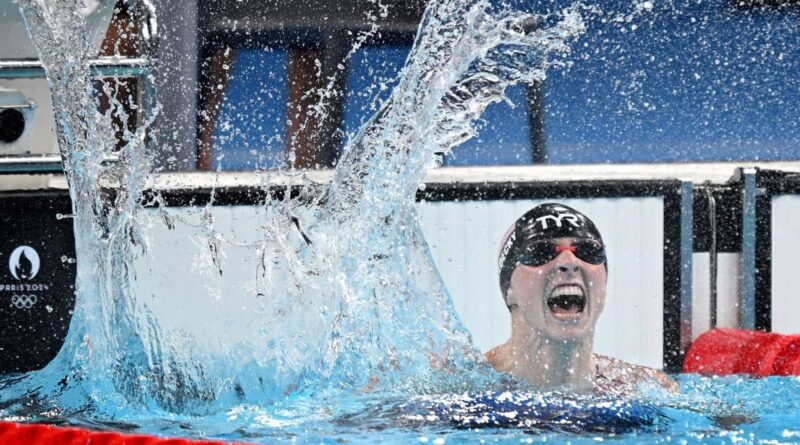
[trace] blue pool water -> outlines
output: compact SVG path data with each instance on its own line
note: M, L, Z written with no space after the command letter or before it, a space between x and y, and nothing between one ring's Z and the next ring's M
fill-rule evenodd
M172 414L133 416L120 424L113 419L27 417L27 421L64 422L96 429L259 443L434 443L558 443L585 444L609 441L620 444L649 443L691 444L695 443L752 444L800 443L800 378L778 377L755 379L739 376L709 378L695 375L676 375L681 387L681 395L668 395L656 390L633 399L621 399L528 392L479 392L413 397L383 394L356 393L331 399L296 395L270 406L243 404L203 416L183 416ZM486 414L492 411L479 408L488 400L487 393L494 399L514 400L514 404L497 402L495 414L501 414L506 421L486 420ZM515 417L520 423L508 422Z
M345 415L333 415L327 419L307 420L292 426L279 428L253 428L252 433L259 437L255 442L266 443L278 439L296 440L301 443L478 443L522 443L543 442L580 444L607 441L615 443L740 443L745 444L800 443L800 379L785 377L754 379L739 376L710 378L693 375L678 375L682 393L675 396L654 393L635 402L654 408L649 422L638 427L615 429L610 424L606 430L581 424L580 414L612 403L604 400L578 399L575 407L567 408L562 403L573 398L554 396L547 402L558 406L569 414L537 425L497 428L490 426L460 425L456 422L415 420L398 420L398 405L408 404L407 400L395 401L367 396L353 396L346 405L352 410ZM624 404L609 409L640 420L641 411L631 415L630 406ZM442 404L457 405L451 398L442 396ZM593 413L598 417L609 414Z

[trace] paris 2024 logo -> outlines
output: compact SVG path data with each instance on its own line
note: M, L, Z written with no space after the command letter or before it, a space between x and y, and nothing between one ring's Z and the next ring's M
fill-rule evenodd
M11 276L18 282L13 284L0 284L0 290L12 292L10 303L14 307L18 309L31 309L37 302L39 298L34 292L40 292L46 290L48 286L44 284L38 284L30 282L38 275L40 268L40 257L37 251L30 246L22 245L14 249L9 257L9 269Z

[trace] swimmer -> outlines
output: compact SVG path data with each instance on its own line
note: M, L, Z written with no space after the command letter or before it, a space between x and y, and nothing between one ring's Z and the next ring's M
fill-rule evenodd
M641 384L654 384L674 393L678 391L677 383L661 371L594 354L593 347L595 325L606 301L607 263L604 243L594 223L582 213L564 205L550 203L537 206L519 218L504 236L499 256L500 287L511 316L512 331L509 340L487 352L484 356L495 370L512 374L543 390L566 390L576 392L624 395L635 394Z

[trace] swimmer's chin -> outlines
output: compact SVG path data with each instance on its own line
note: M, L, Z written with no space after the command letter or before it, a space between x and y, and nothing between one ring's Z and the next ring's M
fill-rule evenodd
M552 340L568 342L571 341L582 341L593 337L594 331L588 318L575 322L563 322L555 320L547 320L545 330L548 333L544 334Z

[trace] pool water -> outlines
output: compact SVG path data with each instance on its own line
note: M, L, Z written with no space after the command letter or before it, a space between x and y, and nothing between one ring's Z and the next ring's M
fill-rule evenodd
M704 377L693 375L675 375L681 386L681 394L673 395L653 389L632 400L529 392L480 392L410 397L400 395L359 393L331 398L296 395L271 405L243 404L202 416L183 416L166 413L137 414L127 418L124 412L119 413L123 423L108 419L92 420L90 415L73 418L34 416L16 420L71 424L93 429L254 443L434 443L530 443L539 442L585 444L609 441L620 444L649 443L791 444L800 442L800 378L790 377L749 378L744 376ZM485 420L491 409L475 409L489 394L496 399L511 398L518 402L516 413L506 405L493 413L507 421ZM468 400L480 400L469 405Z
M582 426L579 417L567 415L527 427L511 426L505 428L462 426L443 415L422 419L407 411L410 400L370 395L355 395L331 404L287 400L268 415L259 408L242 406L226 413L219 427L227 428L239 424L241 429L218 437L264 443L287 441L302 443L525 443L541 442L585 444L609 441L622 444L635 443L702 443L759 444L800 443L800 378L780 377L753 379L741 376L721 377L702 377L695 375L676 375L681 387L681 395L669 395L654 390L638 401L654 408L658 413L649 424L620 431ZM609 400L578 399L574 414L591 407L608 406ZM428 402L437 401L453 404L453 395L427 398ZM571 396L553 395L548 402L555 404L560 400L576 400ZM631 406L623 404L611 409L624 413ZM529 400L539 400L536 395L529 395Z

